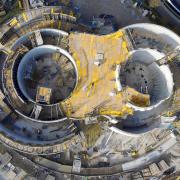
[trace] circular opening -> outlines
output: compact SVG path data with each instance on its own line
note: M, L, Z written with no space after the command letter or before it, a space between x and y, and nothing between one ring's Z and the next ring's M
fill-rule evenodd
M150 96L150 102L149 106L155 105L156 104L165 99L169 96L171 89L168 85L168 79L170 84L172 84L173 83L169 80L171 79L171 74L169 69L167 65L159 66L156 62L156 58L160 59L160 54L153 50L139 50L137 51L133 52L131 57L127 62L122 72L121 71L121 75L123 78L123 84L130 87L143 94L146 94ZM139 105L133 104L137 107Z
M45 45L43 46L37 47L28 52L23 58L18 66L17 75L18 84L22 93L28 100L42 104L55 104L68 98L74 89L76 85L77 81L77 71L76 66L71 56L64 50L60 48L50 45Z

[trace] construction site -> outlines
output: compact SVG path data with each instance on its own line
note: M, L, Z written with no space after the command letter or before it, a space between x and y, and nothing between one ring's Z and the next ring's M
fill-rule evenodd
M18 2L20 10L18 14L0 24L0 140L1 144L0 153L0 179L4 180L37 179L77 180L90 179L125 180L174 179L178 180L180 173L180 77L180 37L178 33L163 26L147 21L145 15L136 21L118 27L114 26L114 17L101 13L98 18L93 16L92 24L85 23L83 18L84 10L78 10L86 5L79 2L61 1L52 6L50 1L42 1L36 2L23 0ZM135 12L138 4L128 1L128 8L133 7ZM121 6L125 6L126 0L120 0ZM86 22L90 15L86 14ZM72 3L77 3L79 8ZM41 5L41 3L47 4L47 6Z

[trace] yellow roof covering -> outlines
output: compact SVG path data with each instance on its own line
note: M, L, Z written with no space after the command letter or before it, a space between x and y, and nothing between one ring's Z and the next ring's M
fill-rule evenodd
M76 63L78 70L79 80L76 88L70 96L71 97L60 103L68 117L82 118L92 113L103 114L110 114L116 116L123 116L132 113L132 110L126 106L128 98L127 98L125 90L117 93L116 80L116 65L123 63L128 59L128 47L124 33L121 31L119 31L110 35L100 36L82 33L76 33L70 34L69 39L69 43L70 51ZM102 64L98 66L94 64L96 60L99 54L102 59L103 57Z

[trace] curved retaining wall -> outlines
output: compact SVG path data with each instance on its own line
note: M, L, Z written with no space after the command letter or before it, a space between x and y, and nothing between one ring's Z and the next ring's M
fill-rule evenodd
M127 104L128 106L133 108L135 111L133 116L129 116L126 120L123 121L123 124L127 127L136 127L141 126L147 124L151 122L159 116L162 112L168 108L170 101L170 99L173 94L173 88L174 84L173 81L173 77L168 65L163 65L159 67L163 79L165 79L166 83L163 83L162 88L158 85L162 83L162 79L159 79L157 86L156 85L157 93L161 96L159 100L159 102L151 106L144 108L135 106L129 103ZM158 25L142 23L143 24L136 24L125 27L125 29L134 29L139 30L137 29L144 30L147 35L149 31L153 36L154 33L154 39L157 35L158 36L162 39L164 44L167 44L173 49L177 48L180 44L180 37L170 30L167 29ZM165 56L165 54L155 51L151 49L144 49L144 47L143 47L136 50L131 54L142 51L140 52L146 51L150 53L148 54L154 58L151 59L155 61ZM148 57L143 52L142 55L139 59L145 63L152 63ZM159 76L159 74L154 74L154 76ZM150 68L153 68L152 64Z
M74 88L75 89L77 85L78 79L78 72L76 64L74 60L70 54L65 50L58 47L59 46L49 45L44 45L34 48L26 54L25 55L22 59L20 64L18 68L17 75L18 83L21 90L28 100L34 102L32 103L36 103L27 93L25 90L25 86L23 74L26 72L23 72L27 69L23 68L27 65L27 61L29 61L29 59L35 56L39 56L45 53L51 53L60 52L58 53L62 54L68 58L68 60L70 60L73 65L75 69L76 75L76 84Z
M45 141L29 140L23 137L21 137L11 132L4 127L0 126L0 141L6 146L18 151L20 151L24 153L36 155L43 155L56 154L64 151L77 143L81 143L82 139L79 135L72 136L70 139L62 142L54 141L50 141L52 142Z
M163 41L171 46L172 46L173 49L177 48L180 44L180 37L172 31L162 26L154 24L146 23L137 23L139 24L135 24L125 27L125 29L134 29L138 28L143 30L144 29L147 33L149 32L154 34L157 35L163 39Z

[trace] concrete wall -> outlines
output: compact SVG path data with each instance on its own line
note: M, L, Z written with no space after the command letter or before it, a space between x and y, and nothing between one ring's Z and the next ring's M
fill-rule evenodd
M132 52L132 56L140 62L147 64L151 70L154 77L152 77L156 82L154 88L155 88L154 97L158 96L156 100L159 102L154 103L150 106L145 108L139 107L136 106L131 104L126 104L131 107L135 110L135 111L133 116L129 116L126 120L123 121L123 124L127 127L136 127L144 125L153 122L161 113L167 109L169 105L170 99L173 93L173 85L174 87L173 77L168 65L165 65L159 66L154 62L157 60L165 56L166 55L156 50L139 48L140 49L135 50L135 52ZM125 27L125 29L134 29L139 30L137 29L144 30L148 35L148 32L152 34L152 38L154 33L154 38L158 35L162 40L165 45L167 44L173 49L174 49L180 46L180 37L170 30L168 30L168 29L158 25L150 24L142 23L144 24L136 24Z

